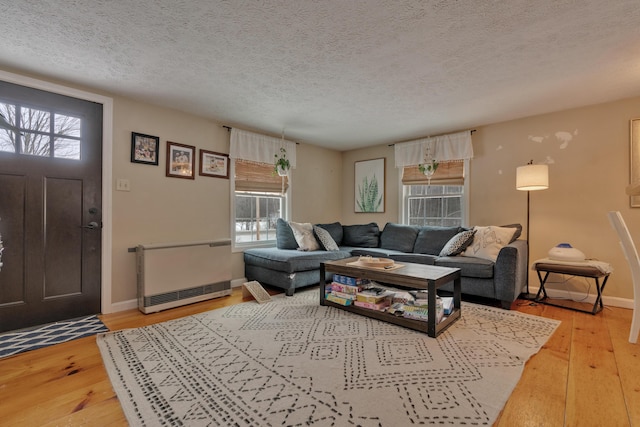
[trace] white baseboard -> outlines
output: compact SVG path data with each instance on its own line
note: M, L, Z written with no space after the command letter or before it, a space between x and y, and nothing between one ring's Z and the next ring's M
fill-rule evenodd
M243 278L231 280L231 286L232 288L236 287L240 287L245 283L249 281L244 277Z
M127 301L117 302L112 304L110 313L112 313L129 310L132 309L136 309L138 308L138 304L137 299L133 299Z
M596 295L590 294L585 297L584 293L576 291L572 292L564 290L552 289L545 286L549 298L554 298L571 300L593 304L595 303ZM633 309L633 299L628 299L603 295L602 300L604 305L628 309ZM536 295L539 288L530 287L530 294Z
M130 300L114 303L111 306L111 311L108 313L112 313L124 311L132 309L138 309L138 304L137 299ZM247 282L247 278L241 278L239 279L235 279L231 280L231 288L240 287L242 286L242 284Z
M547 288L547 293L550 298L574 299L592 304L595 302L595 295L590 294L585 299L583 294L576 292L571 293L565 290L559 290ZM628 309L633 309L633 301L634 300L616 297L609 297L603 294L603 304L606 306L610 306ZM111 304L112 313L138 308L137 299L136 299ZM233 288L242 286L242 284L247 282L247 278L231 279L231 287ZM540 288L530 287L530 293L535 295Z

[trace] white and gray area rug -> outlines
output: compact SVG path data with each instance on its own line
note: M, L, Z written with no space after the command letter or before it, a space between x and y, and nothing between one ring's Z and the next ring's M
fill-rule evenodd
M357 426L459 425L492 425L519 380L526 361L540 349L558 326L559 321L463 302L462 318L436 339L421 333L319 304L319 296L316 290L296 293L293 297L276 296L267 304L249 302L146 327L100 334L97 340L111 381L130 424L134 426Z

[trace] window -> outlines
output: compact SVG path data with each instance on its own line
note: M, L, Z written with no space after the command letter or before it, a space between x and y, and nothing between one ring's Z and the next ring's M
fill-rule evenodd
M43 110L4 102L0 101L0 120L4 120L9 126L0 127L0 151L37 156L73 159L81 160L81 119L49 110Z
M236 159L233 163L234 181L234 225L233 230L235 247L243 247L267 245L272 245L276 239L275 227L278 218L286 218L289 182L287 177L281 177L273 174L273 164L260 163Z
M424 175L420 173L417 166L411 166L403 168L402 184L403 204L403 224L422 226L428 225L435 226L461 226L465 221L465 208L466 202L464 180L464 162L449 162L440 164L436 172L429 183Z

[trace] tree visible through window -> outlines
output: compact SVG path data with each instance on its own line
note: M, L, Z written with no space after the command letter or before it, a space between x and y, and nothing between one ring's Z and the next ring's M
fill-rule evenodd
M458 226L462 225L463 216L462 211L463 186L459 185L404 185L405 199L405 223L410 225L423 226L427 225L436 226Z
M0 101L0 120L4 123L0 128L0 151L29 155L72 159L81 160L81 118L67 115L52 110L48 111Z

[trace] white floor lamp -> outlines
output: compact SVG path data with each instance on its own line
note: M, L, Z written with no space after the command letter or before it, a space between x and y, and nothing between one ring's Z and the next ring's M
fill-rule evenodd
M531 160L527 165L518 167L516 175L516 189L522 191L527 191L527 211L526 234L526 238L528 247L527 254L526 294L525 299L535 299L529 293L529 270L530 236L529 230L530 216L530 191L544 190L549 188L548 165L544 164L536 165L535 166Z

